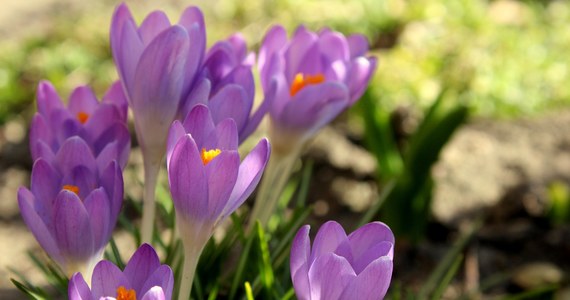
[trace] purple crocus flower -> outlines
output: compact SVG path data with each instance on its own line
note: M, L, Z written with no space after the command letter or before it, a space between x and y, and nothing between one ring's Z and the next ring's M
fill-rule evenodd
M372 300L383 299L390 284L393 265L394 236L388 226L380 222L373 222L363 226L347 236L341 225L334 221L330 221L322 225L316 236L312 248L309 236L310 225L306 225L302 227L294 238L291 250L290 263L291 276L297 297L301 300L322 300L353 299Z
M268 108L268 101L264 102L252 115L255 92L254 76L251 69L255 59L254 53L248 52L246 43L241 35L237 33L222 41L217 42L209 49L201 66L200 75L185 102L181 115L182 120L196 104L203 104L208 106L212 115L215 125L228 118L233 118L237 125L240 145L257 128Z
M269 138L277 151L290 148L292 144L302 143L308 139L345 109L359 99L365 90L376 66L376 59L365 56L368 49L366 38L360 35L345 37L340 33L325 29L317 34L308 30L304 27L299 27L289 41L285 29L280 26L274 26L267 33L260 48L258 62L264 94L271 101L270 116L272 133Z
M100 155L109 156L118 161L121 168L125 168L130 150L130 135L126 125L127 113L127 103L119 82L112 84L100 103L91 89L85 85L75 88L70 96L67 108L63 103L52 84L47 81L41 81L38 87L37 94L37 101L38 111L34 117L30 129L30 147L33 160L43 157L45 159L53 157L67 138L77 135L83 139L96 157Z
M94 268L91 283L91 287L89 287L81 273L75 273L70 280L68 288L68 295L70 300L98 300L102 299L109 300L113 299L120 300L171 300L172 292L174 282L173 273L170 267L166 265L161 265L158 257L154 249L149 244L143 244L133 255L125 267L124 271L122 271L110 261L104 260L100 261Z
M261 177L262 173L269 158L270 148L267 140L263 138L241 162L238 150L238 135L235 120L227 119L215 125L207 107L203 105L196 105L183 122L175 121L172 125L168 139L167 162L170 187L176 213L177 225L184 245L185 257L183 276L184 284L181 289L180 299L187 299L190 294L190 288L197 261L204 246L212 234L216 226L238 208L254 190Z
M24 221L39 243L48 254L69 276L78 271L90 273L94 264L101 259L105 247L110 238L118 217L123 197L123 180L120 166L116 161L107 156L94 157L87 143L76 135L66 140L54 156L47 158L41 157L35 161L32 171L30 190L22 186L18 191L18 204Z

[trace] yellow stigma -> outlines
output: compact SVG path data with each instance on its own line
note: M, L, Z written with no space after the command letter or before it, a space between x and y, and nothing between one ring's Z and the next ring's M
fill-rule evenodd
M208 151L204 148L202 148L201 153L201 157L204 165L208 164L208 163L221 153L221 150L219 149L208 150Z
M316 75L306 75L306 76L301 73L297 73L291 85L290 90L290 95L293 96L305 87L309 85L313 85L322 83L325 79L324 75L320 73Z
M77 196L79 193L79 187L74 185L64 185L62 189L70 191L76 194Z
M89 118L89 114L86 113L81 111L82 112L78 112L76 116L78 120L81 124L85 124Z
M133 289L129 289L127 290L124 286L120 286L117 290L117 295L116 300L136 300L136 293Z

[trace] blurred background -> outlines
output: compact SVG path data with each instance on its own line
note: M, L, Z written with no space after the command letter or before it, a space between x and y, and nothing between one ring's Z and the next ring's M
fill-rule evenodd
M450 299L461 297L484 298L508 295L570 299L568 279L570 264L566 259L570 253L570 92L569 83L570 51L570 1L460 0L453 1L431 0L258 0L172 1L126 1L138 23L153 9L164 10L175 23L183 7L197 4L205 14L209 46L239 30L256 51L266 30L273 24L282 24L291 32L301 23L315 31L326 26L345 34L362 33L368 37L372 54L380 59L378 69L363 100L322 132L308 150L299 172L300 177L310 165L311 178L307 199L315 209L310 221L315 224L335 218L349 229L367 216L388 222L398 236L391 298L426 292ZM30 281L43 283L24 254L38 245L20 219L16 201L17 187L28 184L32 162L27 148L27 126L35 111L35 91L39 80L51 80L64 100L75 86L88 83L100 97L117 76L109 47L109 23L117 1L3 0L0 12L0 239L0 294L14 293L7 265L30 276ZM131 198L141 198L136 184L141 156L134 151L132 157L132 191L126 190ZM440 292L437 282L446 282Z

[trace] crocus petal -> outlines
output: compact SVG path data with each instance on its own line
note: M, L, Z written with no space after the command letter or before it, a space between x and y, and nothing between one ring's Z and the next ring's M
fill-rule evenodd
M312 264L309 270L309 279L311 290L311 299L319 300L320 299L329 299L334 300L339 298L346 287L351 285L352 282L356 276L353 271L348 261L344 258L333 253L327 253L317 258Z
M156 290L156 288L160 287L160 291L164 293L165 299L171 299L173 286L174 284L174 280L173 273L170 267L166 265L161 265L151 274L143 285L140 291L151 291Z
M85 128L89 133L92 140L98 139L101 135L104 132L114 123L121 120L121 116L120 112L116 106L109 104L100 104L89 118L85 124Z
M249 116L249 113L251 109L251 103L248 103L247 95L244 89L238 85L230 84L221 89L218 93L211 98L209 103L209 107L215 124L219 123L223 120L229 118L234 120L238 128L243 128Z
M208 103L208 99L211 89L211 85L210 81L206 78L199 78L196 84L194 85L189 94L183 103L179 118L182 120L184 120L189 112L198 104L202 104L207 105Z
M392 260L393 256L393 243L386 241L384 241L372 246L366 250L363 254L358 257L352 263L353 268L356 274L360 274L369 264L381 257L386 257Z
M111 38L111 47L114 60L117 65L117 69L120 77L128 94L132 97L136 68L143 50L143 44L138 33L134 20L126 4L122 3L115 10L112 20L110 36ZM133 98L128 97L130 104L132 105Z
M131 288L140 293L144 284L149 277L154 273L156 269L160 267L160 261L155 251L151 246L147 244L142 244L133 255L125 267L124 274L126 277L130 279Z
M49 144L50 146L53 144L54 140L51 130L46 121L44 117L40 114L36 113L33 118L30 127L29 142L30 140L30 150L33 160L35 160L40 157L39 154L40 150L38 148L38 141L42 141Z
M99 188L92 191L84 201L85 208L90 218L94 241L94 248L95 252L102 251L110 238L112 229L116 225L110 223L111 206L107 194L103 188Z
M174 121L169 130L169 133L167 139L167 151L166 156L167 168L169 168L171 159L172 153L177 142L185 135L186 135L186 131L184 127L180 121L176 120L177 121Z
M120 120L126 123L127 119L128 101L122 87L121 83L118 79L110 87L102 98L102 103L109 103L117 107L119 111L121 116Z
M170 27L170 22L168 18L164 12L160 11L154 11L149 14L141 24L138 30L140 36L143 44L147 45L160 33Z
M89 260L94 252L94 243L92 230L90 222L90 217L81 201L75 193L63 189L58 195L55 201L54 210L54 233L56 241L64 255L69 259L77 262Z
M46 224L50 224L52 207L53 207L53 201L62 187L60 184L60 176L56 170L45 160L43 158L39 158L33 165L31 179L31 191L33 195L36 195L36 209ZM37 208L41 207L41 209Z
M270 152L270 147L268 141L264 137L256 146L243 160L239 168L238 178L230 196L227 205L224 209L222 215L222 219L227 217L241 205L250 195L258 184L269 158Z
M85 199L88 195L97 185L97 176L86 167L81 165L73 167L69 172L65 173L61 181L61 188L65 185L73 185L79 187L78 195L80 199Z
M319 257L327 253L335 253L344 257L350 262L351 258L346 256L350 253L350 245L348 245L348 239L346 234L341 225L334 221L329 221L321 226L314 240L311 256L309 260L311 264Z
M227 202L237 179L240 162L239 153L235 150L227 150L222 152L205 166L208 183L208 211L209 213L207 217L211 220L217 220L220 216Z
M38 156L33 159L37 159L41 158L44 159L49 162L53 162L55 159L55 154L52 150L50 146L47 145L44 141L40 140L39 140L35 142L36 155Z
M277 70L276 66L272 66L269 64L274 54L285 46L287 42L287 34L285 29L281 26L274 26L267 32L265 36L259 51L258 62L260 72L260 76L262 85L264 91L268 91L273 74L275 74Z
M206 44L206 34L203 14L198 7L188 7L183 12L178 23L186 29L188 33L190 41L190 48L188 52L188 57L192 59L187 60L184 69L191 77L187 78L191 81L203 60Z
M231 35L227 40L232 46L233 51L234 49L235 56L239 61L243 61L246 57L248 53L247 52L247 45L245 40L242 34L238 32Z
M196 105L190 112L186 117L183 124L185 129L187 133L191 134L196 144L202 147L205 145L206 139L209 136L215 131L215 126L208 108L203 105Z
M288 82L292 82L296 74L300 72L307 74L315 74L319 72L318 68L314 65L321 62L318 58L318 46L317 42L318 36L314 33L309 31L301 25L296 31L285 53L286 61L286 75Z
M359 259L364 253L368 249L375 245L380 243L384 241L394 244L395 240L393 233L387 225L381 222L373 222L365 225L361 227L357 230L350 234L348 238L350 242L355 259Z
M351 104L352 104L360 98L364 92L373 74L376 67L377 62L375 58L357 57L352 63L348 71L347 77L348 81L347 84L350 90L350 94Z
M170 188L175 207L177 210L178 215L198 217L205 218L208 214L208 189L205 171L203 165L202 159L196 144L190 135L186 135L180 139L174 148L170 161L169 170L169 178Z
M92 295L94 300L106 296L112 295L112 296L116 295L117 287L124 286L125 288L132 289L132 286L128 279L119 268L110 262L105 260L101 260L95 267L93 271L91 288L92 290Z
M105 190L111 203L111 224L114 224L119 213L122 204L124 189L123 179L121 170L117 162L113 162L106 167L103 171L100 180L101 185Z
M59 167L62 174L70 173L75 166L82 165L88 168L92 173L96 173L97 167L95 159L90 148L81 138L74 136L65 141L56 155L55 160L55 164Z
M310 290L308 273L309 269L309 259L311 248L309 236L310 226L305 224L297 233L291 245L290 264L290 271L294 288L299 299L302 300L310 300Z
M216 138L216 141L208 140L204 143L205 147L210 149L215 147L221 150L236 150L238 147L238 134L236 124L232 118L227 118L217 124L214 134Z
M105 130L93 144L94 149L97 154L97 163L100 169L105 167L108 162L116 159L123 170L127 164L131 146L129 130L124 123L119 122L115 122ZM105 154L108 157L101 157ZM103 153L108 150L110 152ZM113 149L106 149L111 148Z
M34 204L34 197L32 193L25 188L21 187L18 191L18 203L22 218L40 245L52 259L60 264L64 263L63 257L56 241L53 237L50 231L35 210L33 206Z
M347 286L340 299L345 300L354 299L355 295L358 295L358 299L367 300L383 299L388 289L390 284L393 265L392 260L387 257L381 257L373 262L362 272Z
M43 115L49 118L51 111L58 109L63 109L63 105L61 99L52 84L48 81L41 81L38 86L37 93L37 100L38 112Z
M161 300L170 299L171 296L166 296L161 287L155 286L148 290L144 295L141 300Z
M87 86L79 86L73 90L69 98L68 108L72 115L76 117L78 113L82 112L90 114L95 111L99 104L97 98L91 88Z
M348 44L350 51L350 58L354 58L365 55L369 48L367 39L364 35L357 34L353 35L352 35L347 38Z
M88 285L85 281L81 273L75 273L72 277L69 282L68 290L68 294L69 300L93 300L90 289Z

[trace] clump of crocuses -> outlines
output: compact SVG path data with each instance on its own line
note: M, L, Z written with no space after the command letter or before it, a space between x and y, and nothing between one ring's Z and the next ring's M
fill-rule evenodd
M235 120L227 119L215 125L207 106L197 105L190 112L182 124L176 120L171 127L168 139L167 164L170 189L176 212L177 227L184 246L184 263L180 299L188 299L196 266L203 248L217 226L240 206L254 190L260 179L270 154L269 142L263 138L240 163L240 156L237 150L238 144L238 133Z
M101 299L134 300L138 299L145 300L170 300L172 296L173 285L174 283L173 272L169 266L160 264L160 260L152 246L144 243L133 255L125 267L123 271L109 261L103 260L96 265L94 269L90 288L81 273L75 273L69 282L68 295L70 300L96 300Z
M22 187L18 192L18 202L22 217L38 242L53 260L58 263L68 276L79 271L89 276L95 263L101 259L104 249L110 238L118 217L123 197L123 180L120 166L112 157L104 156L95 157L86 142L77 135L66 140L54 156L49 159L41 157L35 161L32 171L30 189Z
M347 300L351 299L372 300L383 299L388 289L391 279L393 264L394 237L389 227L380 222L373 222L363 226L347 236L341 225L333 221L329 221L321 226L316 236L312 248L309 236L310 227L306 225L300 229L293 241L290 259L290 270L294 288L299 300Z

